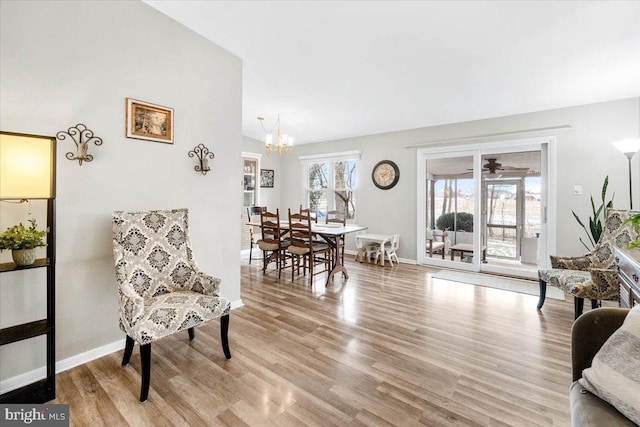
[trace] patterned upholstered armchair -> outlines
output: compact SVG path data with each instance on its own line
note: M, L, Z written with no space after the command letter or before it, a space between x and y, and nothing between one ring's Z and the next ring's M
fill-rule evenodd
M628 244L633 234L629 224L622 224L627 218L636 212L609 209L606 214L605 224L600 239L591 253L577 257L566 257L550 256L552 268L545 270L538 270L540 289L540 297L537 308L541 309L544 304L547 284L557 287L566 292L573 294L574 298L574 314L576 318L582 314L585 297L591 300L592 308L596 308L600 300L616 300L619 295L619 285L618 272L614 258L614 246L623 246Z
M135 342L140 343L142 378L140 401L146 401L149 392L151 359L151 343L159 339L182 330L188 330L190 340L194 339L194 327L209 320L221 317L221 340L226 359L231 358L227 337L230 303L218 295L220 279L209 276L201 272L193 259L189 238L187 208L166 211L124 212L113 212L113 241L116 276L119 288L119 322L121 330L126 333L126 343L122 366L129 364Z

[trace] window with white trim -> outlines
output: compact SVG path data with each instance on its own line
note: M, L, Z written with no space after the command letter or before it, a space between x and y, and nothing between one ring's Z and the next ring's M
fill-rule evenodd
M305 170L305 186L306 206L312 210L318 211L320 216L332 210L344 212L347 219L354 219L356 211L357 169L360 152L349 152L320 156L309 156L301 157L301 162Z

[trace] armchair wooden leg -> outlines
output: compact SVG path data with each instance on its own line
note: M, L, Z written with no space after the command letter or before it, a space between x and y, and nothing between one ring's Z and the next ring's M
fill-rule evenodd
M591 299L591 308L594 309L598 308L600 306L599 301L600 300L595 299Z
M192 328L188 328L188 332L189 338L190 341L194 339L195 335L195 332L193 326Z
M132 354L135 342L134 341L131 337L127 336L126 335L126 340L124 354L122 362L122 366L125 366L129 364Z
M151 358L151 343L143 345L140 346L141 359L142 379L141 389L140 400L142 402L146 401L148 396L150 384Z
M220 318L221 336L221 341L223 349L226 359L230 359L231 355L228 342L229 315L228 314Z
M578 318L582 313L583 312L584 300L583 298L574 297L574 320Z
M538 310L540 310L544 304L546 296L546 282L542 280L539 280L539 301L537 307Z

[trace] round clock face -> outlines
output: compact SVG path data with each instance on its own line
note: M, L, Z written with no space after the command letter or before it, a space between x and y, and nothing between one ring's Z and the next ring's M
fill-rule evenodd
M394 162L387 160L383 160L377 164L373 169L372 174L372 178L374 183L378 188L383 189L389 189L394 187L397 183L399 179L399 171L398 167Z

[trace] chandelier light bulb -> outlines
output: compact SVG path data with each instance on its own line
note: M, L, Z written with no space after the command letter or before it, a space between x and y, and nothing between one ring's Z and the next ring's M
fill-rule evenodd
M257 117L258 120L261 126L267 135L265 140L266 148L266 154L269 155L273 151L277 151L281 155L283 151L290 153L292 152L293 141L293 137L281 133L280 124L280 116L279 114L273 128L267 129L264 124L264 117ZM275 132L275 145L273 144L274 136Z

